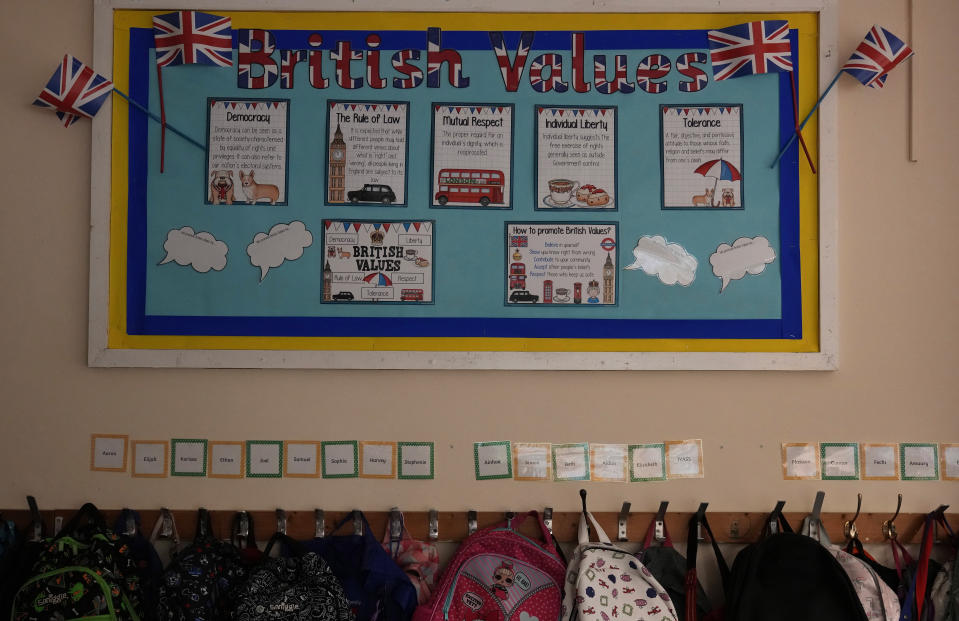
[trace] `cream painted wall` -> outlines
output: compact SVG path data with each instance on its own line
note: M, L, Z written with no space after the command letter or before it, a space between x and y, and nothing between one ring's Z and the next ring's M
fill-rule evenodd
M827 490L825 511L849 511L861 489L866 511L893 511L896 492L903 491L905 511L925 511L941 501L959 504L959 482L783 482L779 468L782 441L959 441L959 345L956 240L959 229L959 83L953 68L953 29L959 18L956 0L922 0L916 62L923 78L918 90L920 162L908 163L908 68L895 72L881 93L844 78L832 96L840 98L840 370L833 372L451 372L256 370L93 369L86 367L90 124L64 129L30 102L65 50L85 59L92 57L92 1L0 2L0 49L6 86L0 92L0 177L4 188L0 253L0 315L8 319L1 332L0 392L4 401L0 435L0 507L22 507L24 494L35 494L45 508L74 506L88 499L102 506L246 508L408 508L516 510L548 504L567 511L577 506L579 485L472 481L472 443L479 440L633 442L703 437L706 479L652 484L590 484L593 510L615 510L623 500L633 501L634 510L652 510L662 497L678 510L691 510L699 500L711 501L711 510L764 510L783 497L795 511L810 505L815 489ZM89 435L93 433L128 433L132 439L364 439L435 440L438 474L435 481L134 479L127 474L89 473ZM906 36L909 30L906 0L841 0L839 49L851 51L874 21Z

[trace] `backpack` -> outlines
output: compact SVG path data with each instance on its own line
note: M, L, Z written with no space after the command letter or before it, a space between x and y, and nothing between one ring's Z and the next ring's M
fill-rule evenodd
M855 589L860 602L869 621L900 621L900 604L896 594L867 563L832 544L822 523L820 517L824 493L818 491L812 513L805 518L802 525L801 532L824 546L839 562Z
M143 606L143 616L148 619L155 618L157 594L162 576L163 566L158 554L151 541L142 534L140 516L137 511L125 508L119 514L115 522L113 531L123 545L127 546L135 565L135 570L139 579L141 598Z
M231 544L217 540L213 534L212 523L208 512L204 509L199 509L195 539L190 545L175 554L162 578L158 599L158 616L161 621L212 621L226 616L233 607L233 593L247 576L247 568L242 564L239 551Z
M934 621L959 621L959 576L956 571L957 557L957 551L959 551L959 540L944 515L945 507L941 507L934 512L936 522L943 527L947 536L946 541L951 550L952 559L944 563L930 590L930 599L934 607Z
M304 552L300 543L278 532L271 539L264 553L264 559L259 566L253 569L239 593L231 618L237 621L257 621L262 619L276 621L307 619L315 621L352 621L353 617L348 601L341 585L323 559L313 552ZM273 558L269 557L269 553L276 542L282 542L287 552L292 552L294 556Z
M556 621L560 616L565 565L559 559L553 539L536 510L473 533L465 539L448 564L441 581L428 604L417 608L413 621L533 621ZM534 518L542 536L542 541L533 541L516 530L530 517Z
M908 589L902 604L902 621L931 621L936 618L936 608L945 602L936 602L933 597L933 588L944 566L930 558L934 541L936 524L945 522L944 514L945 506L941 506L925 516L919 559L916 563L909 565L903 571L903 586ZM946 525L948 533L952 535L951 529ZM897 568L899 560L897 556Z
M651 546L656 524L663 516L657 515L650 523L644 539L639 557L643 565L648 569L670 597L670 601L674 608L678 619L696 621L703 618L710 610L708 599L700 584L696 580L696 600L694 617L687 616L686 599L687 559L674 548L665 520L661 522L665 539L660 546Z
M673 599L639 558L613 545L602 528L589 511L580 517L578 538L579 544L572 556L566 575L566 588L563 603L561 621L609 621L613 618L679 621ZM587 527L587 519L592 523L600 543L590 543Z
M417 605L416 591L407 575L396 565L373 535L366 519L360 511L354 511L334 527L333 534L348 522L354 522L354 534L350 535L318 537L303 543L306 551L317 553L329 566L335 576L340 580L357 621L407 621Z
M780 501L769 517L758 542L749 545L739 552L733 564L727 596L726 621L868 621L853 586L836 558L820 544L809 537L794 533L782 513L784 502ZM774 523L778 532L772 533Z
M30 571L31 577L19 587L14 597L11 618L17 621L30 621L92 618L125 621L139 621L142 616L138 572L128 546L109 530L102 515L94 505L86 502L56 537L46 539Z
M686 617L684 621L696 621L696 615L700 609L699 602L699 594L702 590L697 578L697 560L700 531L704 530L708 536L718 566L722 587L725 592L730 581L730 570L714 536L705 514L708 503L701 503L697 512L692 514L688 523L687 552L686 560L687 566L685 600ZM726 618L725 605L721 605L710 610L700 619L704 621L722 621Z
M439 563L438 552L435 544L414 540L406 528L402 513L398 513L397 532L394 532L392 515L381 543L384 549L394 561L407 575L416 591L418 604L424 604L429 601L437 576Z

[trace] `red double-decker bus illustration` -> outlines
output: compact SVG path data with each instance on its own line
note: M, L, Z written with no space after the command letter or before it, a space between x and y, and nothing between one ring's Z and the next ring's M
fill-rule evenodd
M470 169L440 169L438 176L438 190L433 197L438 203L443 206L449 202L462 203L475 203L485 207L491 204L504 204L504 175L502 171L496 170Z
M510 289L526 289L526 271L525 264L520 262L515 262L510 264L509 283Z
M424 289L414 288L416 289L402 289L400 299L402 301L423 301L424 295Z

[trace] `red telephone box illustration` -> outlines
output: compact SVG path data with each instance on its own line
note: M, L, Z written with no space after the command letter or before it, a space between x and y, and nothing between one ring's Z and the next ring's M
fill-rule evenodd
M553 280L544 280L543 285L543 303L552 303L553 291Z
M582 282L574 282L574 298L573 300L574 304L580 304L582 301Z

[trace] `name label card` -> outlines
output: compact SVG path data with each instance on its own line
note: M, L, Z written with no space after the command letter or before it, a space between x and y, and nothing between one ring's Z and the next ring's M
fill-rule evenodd
M783 443L782 448L783 470L783 478L787 480L807 480L820 478L819 454L815 443Z
M630 463L630 482L659 481L666 480L665 453L665 445L661 443L629 445Z
M167 476L167 457L168 443L164 441L133 441L132 477L152 477L159 478Z
M284 446L284 477L320 477L320 462L319 458L320 448L319 442L303 442L287 441Z
M207 472L207 441L203 439L171 439L171 472L172 476L205 476Z
M477 480L512 478L512 468L511 449L509 441L496 441L492 442L482 442L474 443L474 462L475 476Z
M897 445L893 443L862 444L862 478L868 480L899 480L899 462Z
M360 469L359 476L366 478L396 478L396 459L397 447L395 442L383 442L365 441L359 443Z
M241 442L211 442L209 444L209 476L216 478L242 478L244 473L245 452L246 448L245 444Z
M668 478L704 478L702 442L699 438L681 441L669 441L665 442L667 473Z
M102 434L92 434L91 439L91 470L100 471L126 472L126 456L128 441L128 435Z
M321 443L323 466L323 478L354 478L358 476L358 449L356 441L326 441Z
M820 452L823 480L859 480L859 467L858 444L854 443L820 443Z
M283 443L279 441L271 441L249 440L247 444L247 478L279 478L282 474L283 452Z
M943 443L940 448L941 452L942 474L943 480L959 480L959 444L949 444Z
M582 481L589 480L589 451L587 443L573 443L569 444L552 445L554 480L559 481Z
M603 482L625 482L627 475L627 444L590 444L591 480Z
M550 456L550 443L513 443L513 449L515 474L513 479L521 481L547 481L551 479Z
M398 479L434 479L434 442L399 442L397 445Z
M939 474L938 445L929 443L900 443L900 456L901 478L905 480L939 480Z

